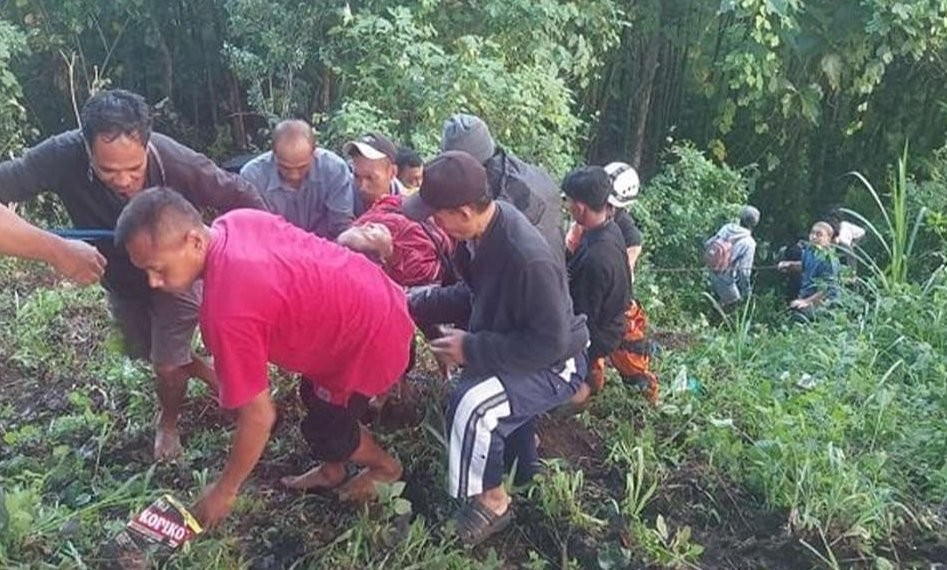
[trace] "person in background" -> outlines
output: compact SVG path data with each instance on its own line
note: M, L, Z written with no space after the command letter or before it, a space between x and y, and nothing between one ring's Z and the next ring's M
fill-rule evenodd
M317 146L312 127L303 120L284 120L275 127L272 136L272 148L246 163L239 173L257 188L271 212L282 216L297 227L327 239L333 239L349 227L353 220L354 185L352 175L345 161L331 151Z
M134 264L148 273L150 286L169 291L187 290L198 279L204 280L204 297L200 312L201 331L219 372L219 400L222 407L236 410L236 426L228 459L219 477L207 487L195 507L195 514L206 526L214 526L229 514L241 487L261 457L277 417L270 393L267 362L303 375L298 391L306 411L300 427L319 465L298 476L284 477L280 482L293 489L337 489L340 499L361 502L376 497L376 483L397 481L402 476L402 465L378 444L373 435L359 421L371 398L388 390L407 370L414 327L408 314L404 292L364 257L305 231L272 214L248 210L233 211L216 219L211 228L204 225L198 212L173 189L157 187L145 191L131 201L118 220L115 242L127 249ZM348 479L349 462L362 470Z
M738 222L730 222L722 226L715 235L705 243L706 252L713 250L715 256L711 265L710 281L712 289L722 308L727 311L749 297L752 289L752 277L756 248L756 242L752 234L753 230L760 221L760 211L749 204L742 208Z
M76 229L112 230L128 201L148 186L171 184L193 205L223 211L241 208L267 208L257 191L248 181L219 169L210 159L159 133L153 133L151 109L140 95L120 89L102 90L91 96L80 111L81 128L50 137L18 158L0 164L0 203L26 200L48 190L59 197ZM148 360L154 369L159 408L154 445L155 459L171 458L182 453L178 422L189 379L195 376L215 388L217 375L191 348L202 294L199 281L187 290L171 293L150 290L146 274L134 266L125 251L108 240L100 240L93 243L107 261L102 279L111 315L121 330L127 356ZM59 267L74 267L84 281L99 270L99 261L84 247L58 242ZM51 240L47 238L19 244L20 257L42 257Z
M849 276L854 277L857 272L858 259L855 248L859 242L863 239L866 234L866 230L860 226L845 219L841 208L833 208L826 217L825 220L832 226L834 233L833 242L842 254L841 260L845 266L849 268Z
M342 153L351 160L355 180L356 192L354 202L354 213L356 218L360 217L378 201L384 197L401 195L405 189L397 177L398 170L395 161L397 153L395 145L386 137L378 133L370 133L356 140L345 143Z
M591 343L588 349L589 373L586 382L592 393L600 392L604 386L605 359L620 346L625 326L625 311L630 299L630 272L625 251L625 243L618 225L609 217L607 203L612 191L612 180L603 167L591 166L574 169L564 178L563 185L567 208L575 221L584 229L579 244L567 260L570 294L576 314L585 314Z
M467 503L456 515L456 530L462 542L471 547L508 526L514 517L510 498L502 483L506 472L505 449L512 439L518 441L518 468L534 469L537 463L535 424L537 416L568 401L578 391L587 373L585 349L589 339L584 317L574 315L564 266L554 257L542 235L513 205L494 199L481 161L462 151L446 151L425 166L426 174L419 193L406 199L404 212L414 219L423 220L433 216L437 224L458 243L454 261L462 281L447 287L422 288L409 294L409 309L417 321L432 323L468 323L466 330L448 329L442 337L430 342L432 350L442 366L463 368L451 389L447 421L449 493Z
M839 262L832 247L833 229L829 222L819 221L812 226L809 236L809 243L803 248L801 261L781 261L778 265L779 271L801 273L802 282L798 297L790 302L789 306L793 313L793 319L802 322L809 322L816 316L819 310L827 306L839 296L838 280Z
M400 148L396 156L397 177L404 187L404 195L411 195L418 191L423 180L423 162L420 157L413 149L407 148Z
M565 255L560 191L558 186L545 170L525 162L496 144L485 122L477 116L466 114L456 114L445 120L441 141L441 151L456 150L467 152L481 163L486 170L492 197L514 205L539 231L549 246L555 258L564 265Z

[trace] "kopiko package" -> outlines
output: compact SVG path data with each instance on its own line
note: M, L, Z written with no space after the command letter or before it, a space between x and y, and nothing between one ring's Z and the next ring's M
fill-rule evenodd
M204 531L199 522L182 504L170 495L163 495L132 519L121 533L111 540L107 553L113 564L109 567L129 570L148 567L147 562L148 554L169 554L189 540Z

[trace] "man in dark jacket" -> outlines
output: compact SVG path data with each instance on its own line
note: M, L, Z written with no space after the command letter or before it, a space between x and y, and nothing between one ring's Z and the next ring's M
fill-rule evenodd
M464 367L449 397L449 490L454 497L470 500L457 516L457 533L463 542L472 546L508 525L512 519L511 500L501 484L504 473L504 448L515 431L530 429L536 416L569 400L578 390L586 373L585 347L589 339L584 318L573 314L564 267L553 255L540 234L519 211L504 202L494 201L488 190L486 169L473 157L462 151L446 151L426 165L420 193L405 199L404 210L412 219L422 220L433 215L436 223L458 242L454 265L463 281L451 286L419 290L408 298L413 317L426 322L452 323L469 322L467 331L453 329L431 343L432 350L443 365ZM530 436L531 449L520 446L519 453L535 456L535 440ZM526 462L534 461L532 457L520 457Z
M526 163L497 145L484 121L477 116L466 114L455 114L444 123L441 144L442 151L457 150L467 152L480 162L486 170L492 198L513 204L538 230L549 245L556 260L564 264L565 254L560 192L557 184L542 168Z
M59 196L75 228L113 231L118 217L130 198L149 186L164 185L176 187L192 204L224 211L237 208L265 208L262 198L248 182L215 166L208 158L152 130L151 110L140 95L118 89L97 92L84 105L81 114L82 128L53 136L27 151L22 157L0 164L0 203L27 200L47 190ZM160 409L154 451L157 459L176 456L181 450L177 421L189 378L198 377L215 387L217 379L212 369L192 352L191 344L197 323L201 292L199 284L185 293L173 294L151 291L145 273L133 266L126 252L107 238L94 244L107 261L102 283L107 291L110 311L122 331L128 355L149 360L155 369Z
M576 222L583 230L581 239L576 250L568 260L569 283L571 296L576 313L586 315L591 345L588 350L590 371L588 382L591 389L597 392L603 387L605 358L620 345L624 329L624 312L629 301L630 275L623 236L618 226L608 215L607 202L611 188L610 178L602 167L590 166L575 169L566 176L563 185L569 211Z

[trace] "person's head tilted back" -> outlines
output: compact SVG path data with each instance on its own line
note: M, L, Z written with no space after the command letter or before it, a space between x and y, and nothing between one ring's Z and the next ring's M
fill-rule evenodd
M210 242L210 233L204 225L199 212L181 194L168 187L155 187L144 191L135 196L123 210L116 223L115 236L116 245L125 247L133 264L147 274L149 285L153 288L171 292L185 291L201 276Z

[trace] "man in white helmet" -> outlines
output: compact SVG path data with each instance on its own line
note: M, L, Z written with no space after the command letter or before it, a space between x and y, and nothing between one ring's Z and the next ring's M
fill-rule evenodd
M624 239L632 283L634 282L636 262L641 253L643 240L642 235L633 218L627 209L636 198L640 189L640 179L635 169L626 163L618 162L608 163L604 168L611 178L612 182L612 191L608 199L608 208L610 216L620 229Z

